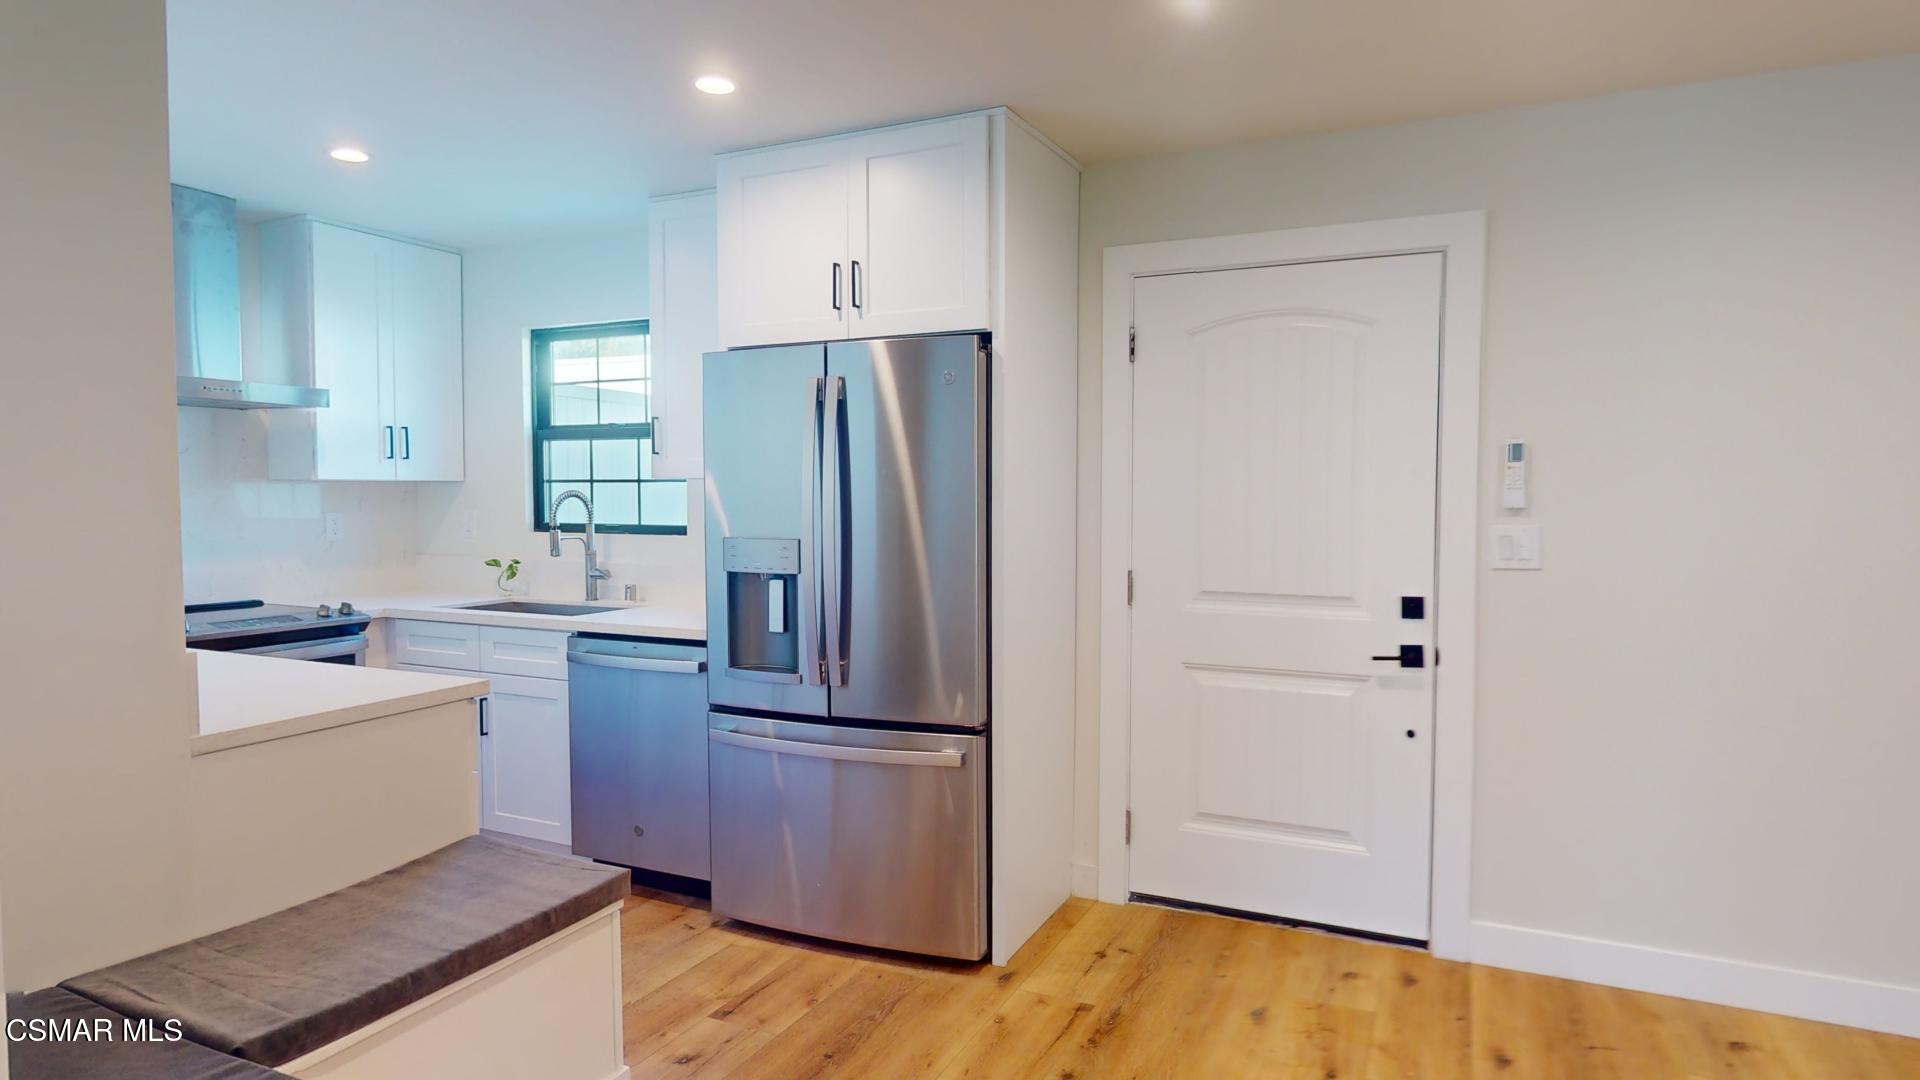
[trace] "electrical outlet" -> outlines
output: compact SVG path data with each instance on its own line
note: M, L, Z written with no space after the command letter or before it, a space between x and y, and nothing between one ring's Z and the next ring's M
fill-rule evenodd
M464 541L478 541L478 529L477 514L470 510L462 513L460 528L460 538Z
M343 514L339 512L328 512L323 515L323 528L324 538L328 541L338 541L344 539L344 527Z

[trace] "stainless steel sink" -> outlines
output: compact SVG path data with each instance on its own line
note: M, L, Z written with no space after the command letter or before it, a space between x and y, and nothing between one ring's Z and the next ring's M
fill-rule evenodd
M620 610L612 607L552 602L509 600L460 606L460 610L486 611L493 612L563 616L579 616Z

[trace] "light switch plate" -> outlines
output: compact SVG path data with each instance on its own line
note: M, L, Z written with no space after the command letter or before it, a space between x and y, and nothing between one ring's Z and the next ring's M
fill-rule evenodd
M1541 526L1536 524L1521 525L1497 525L1492 527L1489 542L1489 564L1493 570L1541 570Z

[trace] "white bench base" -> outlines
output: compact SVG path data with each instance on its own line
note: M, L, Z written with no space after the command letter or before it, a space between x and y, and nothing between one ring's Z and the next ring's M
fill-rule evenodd
M620 905L613 905L495 964L336 1041L278 1067L282 1071L305 1080L417 1080L444 1076L476 1080L626 1080L630 1072L624 1061L620 956Z

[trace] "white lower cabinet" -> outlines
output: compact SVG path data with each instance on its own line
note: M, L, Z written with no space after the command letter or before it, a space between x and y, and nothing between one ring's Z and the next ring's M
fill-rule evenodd
M478 705L480 828L563 845L571 845L570 738L568 682L558 679L488 673L491 691ZM396 662L395 668L432 674L471 677L472 671Z
M565 681L490 674L492 690L485 702L480 751L482 828L567 845L571 843L569 720L568 685Z

